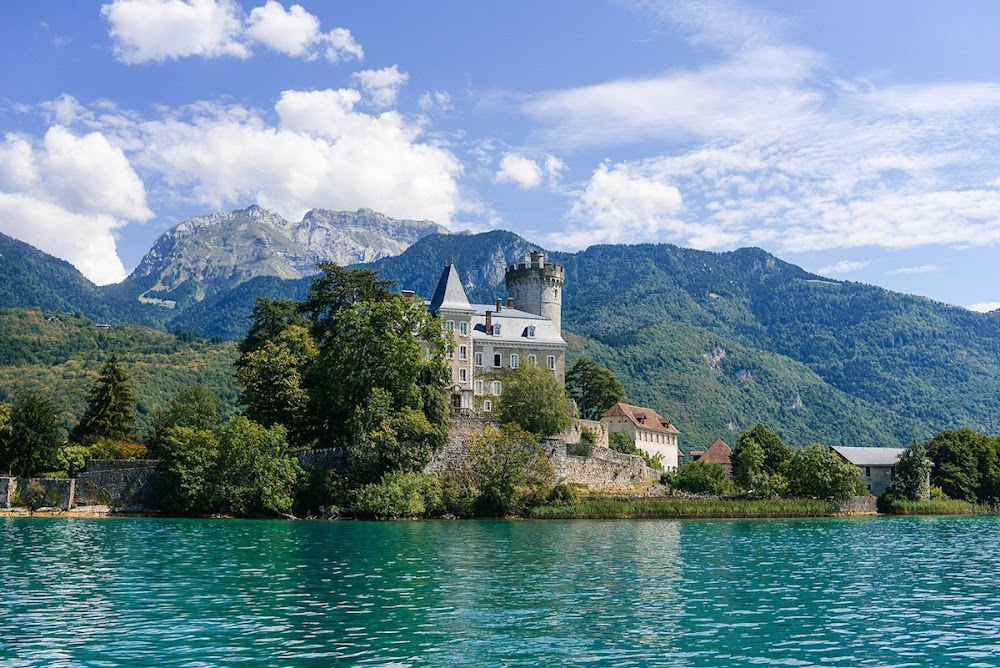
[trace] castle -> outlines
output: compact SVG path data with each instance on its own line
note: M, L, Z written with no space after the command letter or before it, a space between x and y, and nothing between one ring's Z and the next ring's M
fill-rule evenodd
M565 355L566 343L561 334L561 308L565 271L562 266L546 264L543 252L533 251L524 263L506 266L505 281L509 296L506 302L498 298L494 304L471 304L453 263L444 268L428 308L435 315L453 338L454 346L447 354L451 377L449 386L452 408L457 412L472 414L488 413L494 410L496 397L502 394L502 381L495 376L497 372L527 364L540 365L551 370L561 382L565 382Z

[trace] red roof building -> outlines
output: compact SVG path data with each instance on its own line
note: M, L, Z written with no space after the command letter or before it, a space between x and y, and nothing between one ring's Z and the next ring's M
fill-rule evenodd
M618 432L627 434L634 442L636 447L652 455L662 455L664 470L676 470L681 455L678 442L680 432L671 422L652 409L618 402L601 416L601 422L605 424L609 432Z

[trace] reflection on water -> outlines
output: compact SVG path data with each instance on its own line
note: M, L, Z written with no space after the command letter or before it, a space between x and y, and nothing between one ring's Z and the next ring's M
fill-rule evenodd
M8 518L0 523L0 614L5 622L0 641L2 666L211 666L215 665L548 666L732 666L753 665L994 666L1000 664L1000 598L993 577L1000 563L996 518L747 521L404 522L392 523L108 519Z

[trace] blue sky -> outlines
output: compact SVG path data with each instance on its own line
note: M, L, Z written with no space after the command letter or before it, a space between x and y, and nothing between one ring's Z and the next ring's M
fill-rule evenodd
M822 275L879 285L981 310L1000 304L1000 39L1000 4L993 2L732 2L578 1L300 2L204 0L5 3L0 28L0 230L71 261L96 283L115 282L132 269L162 231L193 215L260 204L296 221L310 208L374 209L395 217L433 219L456 230L510 229L547 248L573 250L597 243L662 242L719 251L753 244Z

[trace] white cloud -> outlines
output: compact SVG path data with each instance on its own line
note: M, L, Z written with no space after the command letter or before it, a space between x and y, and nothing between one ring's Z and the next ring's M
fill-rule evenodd
M886 272L889 275L905 275L914 274L935 273L945 271L946 268L940 265L929 264L900 268Z
M233 0L114 0L102 8L102 13L110 24L110 32L118 58L125 63L134 64L152 61L159 62L194 56L213 58L225 56L247 58L251 56L250 44L256 43L288 56L314 59L321 53L331 62L352 59L363 60L363 49L346 28L335 28L327 33L322 33L319 19L295 3L287 11L280 2L269 0L262 6L254 7L244 22L242 8Z
M592 210L595 181L619 172L637 187L629 193L630 208L640 220L662 200L658 187L675 190L684 203L684 209L669 214L674 223L655 230L660 240L701 245L764 245L780 253L862 247L910 248L925 245L984 245L1000 243L1000 154L995 120L1000 114L1000 86L989 83L936 84L881 87L834 77L823 54L781 41L782 21L750 9L715 2L647 3L658 15L687 31L693 42L718 49L716 61L691 69L680 69L641 79L622 79L528 96L519 109L538 122L535 140L568 152L605 145L659 145L660 155L599 168L572 199L567 240L629 238L603 230L597 219L588 222L581 212Z
M994 311L1000 308L1000 302L983 302L970 305L966 307L968 310L978 312L985 313Z
M247 58L251 53L241 41L243 30L239 6L231 0L116 0L102 7L102 13L111 25L110 34L114 41L116 54L123 62L132 64L194 56L209 58L224 56Z
M308 12L301 5L292 5L287 12L279 1L269 0L264 6L255 8L250 13L247 23L247 34L254 40L278 52L295 57L303 56L311 58L315 57L312 49L321 40L319 19Z
M439 91L427 91L419 98L418 107L422 112L427 113L436 110L443 112L449 112L453 107L451 97L447 92Z
M145 172L162 177L172 195L216 209L243 205L249 200L275 210L288 219L297 220L310 208L352 209L370 207L397 218L426 218L448 225L462 205L457 180L463 167L449 151L420 141L421 128L394 111L371 116L355 109L362 96L353 89L312 91L284 91L275 107L279 122L275 126L264 119L268 114L259 110L202 103L158 119L131 124L121 135L128 142L136 165Z
M131 221L146 221L153 215L147 206L144 186L122 151L111 144L104 135L96 132L79 137L59 125L50 128L37 147L27 138L8 134L0 146L0 230L74 264L87 277L99 284L115 282L125 278L125 270L117 254L113 231Z
M540 185L542 181L542 169L532 160L516 154L508 153L501 158L500 167L495 176L495 180L500 183L513 183L524 189L534 188Z
M352 78L360 84L362 88L368 95L373 105L378 108L389 108L395 104L399 90L408 80L408 74L400 72L397 64L377 70L366 70L353 73Z
M841 275L858 271L867 267L869 263L864 261L840 260L828 266L818 269L816 273L829 276L834 275Z
M355 59L360 61L364 59L364 54L363 49L359 43L354 38L349 30L345 28L335 28L326 35L327 48L325 54L328 61L333 62Z

